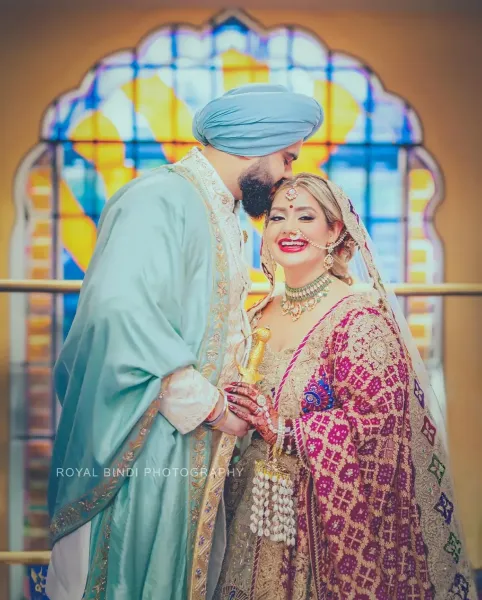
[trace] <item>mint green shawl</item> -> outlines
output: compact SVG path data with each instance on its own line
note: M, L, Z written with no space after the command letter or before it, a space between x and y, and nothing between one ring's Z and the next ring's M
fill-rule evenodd
M110 200L101 218L97 245L82 288L77 313L54 370L55 388L63 408L54 447L48 497L53 543L90 520L92 524L89 576L84 599L140 600L150 598L186 600L197 522L210 459L211 434L203 427L183 436L159 413L158 397L163 378L179 368L194 364L215 385L221 369L226 336L229 282L225 253L215 216L208 201L190 181L176 173L176 167L162 167L126 185Z

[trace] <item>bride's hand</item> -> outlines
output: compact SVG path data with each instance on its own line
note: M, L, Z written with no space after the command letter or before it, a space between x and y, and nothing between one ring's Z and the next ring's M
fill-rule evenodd
M272 399L268 396L263 395L257 387L253 385L244 383L233 383L225 388L230 406L231 411L236 415L254 427L268 444L273 445L277 440L278 413L273 406Z

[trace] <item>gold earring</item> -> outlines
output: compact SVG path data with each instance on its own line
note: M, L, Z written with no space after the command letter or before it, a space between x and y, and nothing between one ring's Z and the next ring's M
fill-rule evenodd
M331 269L332 268L334 263L334 259L333 254L334 246L330 244L327 248L327 254L326 254L323 262L324 266L327 271Z

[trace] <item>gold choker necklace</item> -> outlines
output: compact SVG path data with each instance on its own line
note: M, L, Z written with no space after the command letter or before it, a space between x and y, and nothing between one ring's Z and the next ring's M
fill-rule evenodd
M285 284L285 295L281 303L283 315L290 315L293 321L298 320L304 312L313 310L318 303L327 295L331 279L328 272L325 272L316 279L316 280L309 284L300 288L292 288Z

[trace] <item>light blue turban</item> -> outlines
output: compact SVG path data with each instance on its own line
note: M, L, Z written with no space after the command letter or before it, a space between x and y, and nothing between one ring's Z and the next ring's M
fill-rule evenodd
M310 138L319 128L323 121L323 110L315 99L303 94L291 92L282 85L258 84L250 84L231 90L222 96L211 101L195 115L193 122L193 136L204 145L210 145L223 152L234 155L249 157L265 156L288 147L295 143Z

